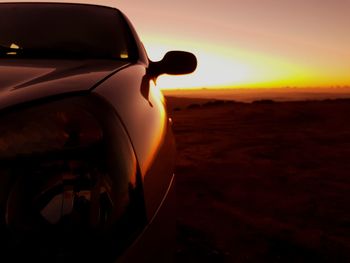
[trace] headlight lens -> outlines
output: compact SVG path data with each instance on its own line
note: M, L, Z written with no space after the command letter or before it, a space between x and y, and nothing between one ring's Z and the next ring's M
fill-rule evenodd
M136 158L127 135L119 121L108 107L99 102L76 98L30 108L0 116L0 257L9 257L7 262L21 262L25 261L46 262L97 262L104 260L111 263L122 250L137 234L145 224L142 190L137 173Z
M71 105L65 105L64 109L56 106L49 106L30 109L20 114L12 114L4 118L0 127L0 158L4 159L21 157L30 154L35 154L46 153L61 150L67 150L76 147L86 147L101 141L103 136L102 131L96 119L88 112L78 107Z

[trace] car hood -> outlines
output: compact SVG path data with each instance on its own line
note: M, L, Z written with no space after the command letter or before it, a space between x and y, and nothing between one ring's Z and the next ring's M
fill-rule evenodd
M127 66L130 63L125 61L103 60L28 60L15 59L11 60L0 60L0 109L2 109L22 103L46 97L75 92L87 91L92 89L107 78L112 74Z

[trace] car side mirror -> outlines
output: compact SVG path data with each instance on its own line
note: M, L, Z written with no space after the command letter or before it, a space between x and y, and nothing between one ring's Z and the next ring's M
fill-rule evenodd
M197 60L195 55L189 52L181 51L168 51L165 55L161 61L155 62L150 61L150 64L148 69L148 73L151 78L155 79L159 76L163 74L178 75L192 73L196 69L197 65Z

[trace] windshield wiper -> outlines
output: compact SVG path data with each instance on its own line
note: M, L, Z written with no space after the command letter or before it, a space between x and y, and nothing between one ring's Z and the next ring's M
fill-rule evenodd
M16 55L20 52L23 50L18 47L14 48L15 47L8 47L0 45L0 55Z
M10 57L14 56L26 58L50 58L71 57L80 57L78 58L84 57L88 54L85 53L80 51L60 50L41 48L32 48L28 49L28 48L25 49L17 47L9 47L0 45L0 56L2 57L6 56Z
M0 45L0 57L7 57L26 58L30 58L53 59L110 59L117 59L107 54L97 54L99 53L94 54L93 52L77 48L61 48L63 49L55 48L21 48L15 45L14 47L9 47Z

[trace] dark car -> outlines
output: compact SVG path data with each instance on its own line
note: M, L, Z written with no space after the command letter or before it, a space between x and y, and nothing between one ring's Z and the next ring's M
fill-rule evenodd
M158 91L150 87L150 82L162 74L183 74L193 72L196 67L196 57L190 53L177 51L168 52L160 62L150 61L132 26L123 13L113 8L93 5L53 3L0 3L0 10L0 262L166 262L170 260L174 239L174 176L173 172L175 148L170 122L165 109L164 99Z

